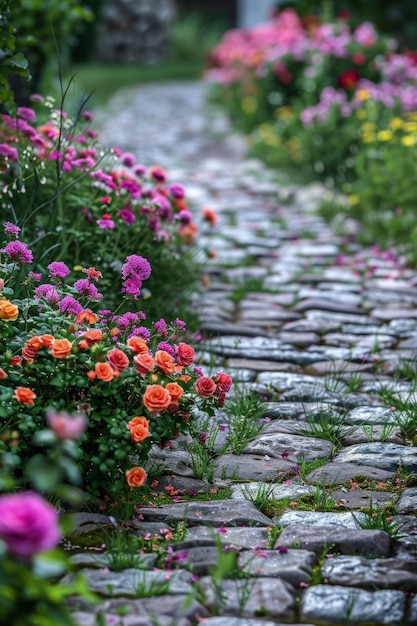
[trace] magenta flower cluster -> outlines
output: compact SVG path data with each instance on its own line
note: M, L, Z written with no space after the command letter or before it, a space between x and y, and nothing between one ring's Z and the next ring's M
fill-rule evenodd
M125 263L122 268L122 272L123 284L122 291L126 294L128 298L136 300L140 294L140 289L144 280L148 279L151 273L151 267L148 261L143 257L136 255L129 255L127 258Z

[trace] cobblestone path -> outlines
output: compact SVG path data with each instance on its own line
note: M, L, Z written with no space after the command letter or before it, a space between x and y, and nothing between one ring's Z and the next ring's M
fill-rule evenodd
M248 422L219 412L211 444L215 453L202 478L187 442L177 442L173 450L153 454L152 460L167 469L159 478L159 490L171 483L176 490L210 491L213 487L232 487L229 500L194 501L141 509L137 533L152 533L185 520L188 531L184 539L173 547L169 592L137 599L135 589L161 585L167 573L154 570L151 556L146 570L128 569L119 573L92 567L88 556L78 555L91 587L104 597L100 607L109 624L128 626L190 626L201 622L210 626L278 626L282 624L389 626L417 625L417 449L414 438L417 414L413 407L414 387L409 374L417 368L417 273L393 254L359 246L348 233L335 234L313 211L324 192L319 184L301 188L276 183L276 174L257 161L244 159L245 141L231 132L222 114L205 110L203 84L177 83L142 87L117 94L101 131L103 142L134 153L146 164L166 166L171 182L183 183L195 207L211 207L220 217L214 229L203 226L202 243L214 252L207 264L209 286L197 304L207 338L199 347L204 368L224 368L239 382L237 396L243 398L247 390L254 389L263 402L262 429L251 441L244 440ZM242 576L221 580L208 574L218 561L219 543L235 553ZM93 609L80 607L75 614L80 625L94 624ZM226 437L235 428L234 446L224 449Z

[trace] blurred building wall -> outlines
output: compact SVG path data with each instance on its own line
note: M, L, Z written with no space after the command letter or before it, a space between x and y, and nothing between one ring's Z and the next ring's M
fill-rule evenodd
M270 17L271 11L277 4L277 0L237 0L237 26L241 28L246 28L258 23L266 22Z

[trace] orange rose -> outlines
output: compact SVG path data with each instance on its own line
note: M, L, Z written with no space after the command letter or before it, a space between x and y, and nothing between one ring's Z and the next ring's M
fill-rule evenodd
M36 395L31 389L23 387L16 387L14 394L15 399L20 403L32 406L36 397Z
M149 385L146 390L143 397L143 403L146 408L153 413L157 413L166 409L171 403L171 397L169 393L165 388L157 384Z
M136 443L141 442L149 436L149 424L147 419L143 417L136 417L128 422L127 427L130 432L132 440Z
M205 220L212 226L214 226L217 221L217 215L212 209L208 208L204 208L202 211L202 215Z
M143 485L147 477L146 471L140 467L134 467L126 472L126 480L128 484L131 488L138 487Z
M69 340L64 338L65 339L55 339L51 346L51 354L56 358L65 358L71 354L72 344Z
M148 346L146 341L141 338L137 337L132 337L127 340L127 344L134 354L138 354L145 353L149 351L149 346Z
M97 362L95 366L95 373L99 379L105 382L109 382L115 377L114 371L109 363L105 362L106 363Z
M157 365L162 371L168 375L172 374L175 370L175 366L173 358L169 353L163 350L158 350L155 354L155 361Z
M41 342L40 337L36 336L32 336L34 337L29 338L27 342L27 346L30 346L32 350L37 351L42 347L42 343Z
M30 363L33 363L37 355L37 350L31 346L26 344L22 350L22 355L24 359Z
M82 323L93 324L97 322L99 318L95 314L88 310L83 310L77 315L76 322L78 323Z
M186 225L179 226L178 233L182 239L182 240L185 245L192 245L196 238L198 231L198 227L194 224L188 224Z
M148 353L141 353L133 357L136 367L137 372L141 375L144 376L155 368L155 363L153 357Z
M17 306L13 304L7 299L0 299L0 319L7 321L13 321L17 319L19 311Z
M188 366L192 364L195 356L195 352L193 348L186 343L180 342L178 345L176 359L179 364L183 366Z
M142 416L138 416L133 418L127 423L127 427L129 430L135 426L139 425L139 424L144 426L147 428L149 427L149 423L147 419Z
M54 337L53 336L48 334L44 334L39 337L39 340L42 346L47 348L51 346L54 341Z
M172 403L178 403L179 399L180 399L184 392L184 390L181 386L174 382L170 383L168 383L165 388L168 392L170 394Z
M216 385L212 379L206 376L202 376L197 380L195 384L195 388L197 392L201 397L206 398L213 396L216 390Z
M114 348L107 353L107 358L114 369L120 372L125 370L129 365L129 359L125 353L121 350L117 348Z
M83 337L86 342L87 340L87 344L90 346L101 341L103 336L101 331L97 329L93 329L84 333Z
M185 383L188 383L191 379L192 378L188 375L180 375L182 376L178 376L178 380L180 380Z

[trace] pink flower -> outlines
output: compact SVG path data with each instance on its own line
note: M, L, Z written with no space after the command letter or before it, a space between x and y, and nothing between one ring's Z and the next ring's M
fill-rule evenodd
M56 510L38 494L27 492L0 496L0 537L6 544L9 551L20 557L31 557L39 552L46 551L55 547L61 538L61 534L58 524L58 518Z
M1 143L3 144L0 144L0 156L3 156L9 159L14 162L18 162L18 153L17 149L4 143L5 144Z
M121 155L121 162L128 167L132 167L134 166L136 162L136 158L134 154L129 152L126 152Z
M25 244L19 241L11 241L2 249L0 251L8 256L11 261L16 262L21 262L23 266L29 264L33 262L33 255L32 253Z
M85 432L87 425L87 421L85 415L81 414L75 415L71 415L65 412L57 412L53 409L48 409L46 413L46 417L49 428L54 432L58 439L65 440L77 440Z
M113 229L115 228L115 224L113 220L111 218L102 216L104 217L103 218L96 221L97 224L100 228L105 229Z
M64 278L69 275L70 271L70 270L65 263L60 261L50 263L47 267L49 271L49 275L52 279L52 277L60 278Z

